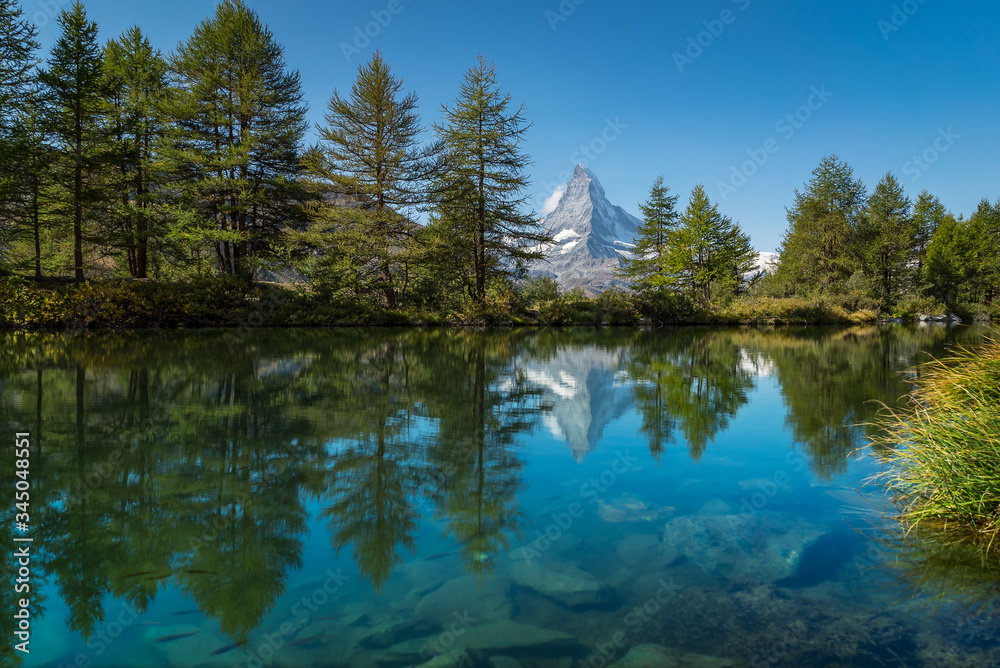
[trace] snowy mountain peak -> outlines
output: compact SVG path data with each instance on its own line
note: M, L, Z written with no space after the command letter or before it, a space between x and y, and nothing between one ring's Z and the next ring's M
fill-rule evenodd
M546 260L533 264L531 274L554 277L564 288L580 287L590 294L597 294L620 282L613 275L624 257L629 257L640 221L609 201L603 187L593 172L582 163L574 169L573 177L565 186L565 190L555 209L543 219L543 226L554 238L554 243L542 249L547 255Z
M606 197L604 189L595 175L582 162L575 167L572 179L567 187L572 187L573 185L582 186L586 183L586 187L591 188L595 191L596 196L602 198Z

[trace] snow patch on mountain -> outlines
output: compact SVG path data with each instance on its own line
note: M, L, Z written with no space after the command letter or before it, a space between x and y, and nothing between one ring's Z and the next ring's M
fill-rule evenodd
M555 208L542 219L542 225L553 237L553 243L536 249L546 253L546 259L533 264L529 270L533 275L552 276L566 289L580 287L592 296L621 283L614 275L624 259L630 258L640 220L609 201L603 187L595 175L585 165L579 164L574 171L573 178L564 186Z

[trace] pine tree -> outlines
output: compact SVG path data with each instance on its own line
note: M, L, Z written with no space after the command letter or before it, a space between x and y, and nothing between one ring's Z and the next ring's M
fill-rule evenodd
M911 214L911 204L895 176L890 171L881 180L869 199L857 233L857 252L862 269L873 282L876 297L885 309L891 308L901 296L911 272L911 266L916 257L916 231Z
M924 275L924 267L928 245L938 227L944 219L947 213L943 205L937 197L925 190L920 193L913 209L913 222L915 229L915 247L917 262L915 270L918 284Z
M633 289L639 292L656 291L670 282L670 277L666 272L666 259L669 248L669 241L679 222L679 213L675 210L679 196L669 194L670 190L664 183L663 177L659 175L654 182L647 201L638 205L644 221L639 227L632 258L625 261L617 273L619 277L631 283Z
M61 193L58 217L72 221L74 278L78 283L84 281L84 229L99 217L99 210L106 202L105 185L102 181L108 158L108 150L104 125L105 99L108 92L103 72L102 55L97 39L98 26L95 22L88 21L83 3L77 0L70 10L64 10L59 17L62 33L52 51L47 68L40 77L47 87L52 107L52 130L60 158L54 170L54 179Z
M681 217L679 227L671 234L669 251L666 260L666 275L670 277L668 284L677 286L702 308L708 306L712 298L712 284L719 284L738 294L743 288L743 278L745 274L751 272L756 262L757 254L752 247L749 236L742 232L737 224L719 212L718 206L710 202L702 185L697 185L693 191L688 205Z
M961 303L965 298L969 283L974 273L975 240L969 222L957 220L950 215L946 215L938 225L927 247L924 270L926 293L942 302L952 311L961 310Z
M981 306L991 306L1000 296L1000 200L994 205L984 198L968 221L970 242L972 254L967 261L968 271L966 286L971 293L969 299Z
M12 0L0 0L0 262L24 223L24 167L24 163L32 148L30 138L25 136L24 116L34 112L29 95L37 76L35 52L38 48L36 27L23 17L23 11L17 2Z
M381 53L376 52L368 63L361 65L348 98L334 91L325 116L326 126L318 129L321 143L318 151L311 153L310 172L339 200L320 205L313 220L322 232L316 239L325 254L347 260L327 278L351 284L356 292L374 288L381 296L382 306L391 310L398 306L401 280L398 267L417 229L409 215L428 204L431 198L429 185L439 167L440 145L420 146L420 136L423 130L417 111L418 99L414 93L404 93L402 80L393 76Z
M162 243L165 232L158 223L161 219L154 206L158 188L156 161L166 122L160 110L167 87L167 65L160 53L154 49L138 27L132 27L117 40L111 40L105 47L104 58L109 90L108 109L109 130L114 140L114 180L111 186L117 197L117 203L111 213L105 242L110 247L124 252L130 275L134 278L148 277L150 243Z
M287 226L298 224L304 193L299 184L301 143L307 126L299 72L287 70L281 46L260 19L242 0L225 0L217 6L215 15L197 26L192 37L180 44L170 61L173 84L164 111L172 118L173 127L164 157L171 172L180 210L172 235L187 242L195 254L207 243L213 249L219 273L251 280L254 265L270 255Z
M30 235L32 264L35 277L40 279L43 275L42 262L42 236L47 228L48 191L51 186L49 171L57 156L49 141L48 124L48 107L44 89L37 83L26 95L27 104L20 121L22 141L21 170L17 180L19 194L17 205L17 211L25 232Z
M780 262L775 281L794 287L797 292L816 290L829 292L839 290L856 269L856 262L853 254L855 234L866 199L865 184L854 178L852 169L834 155L824 157L820 165L812 171L813 177L807 184L804 191L795 190L795 205L787 212L788 228L780 249Z
M525 118L523 105L515 110L511 109L511 95L500 91L494 66L480 54L477 64L466 73L459 96L451 107L443 107L443 122L434 127L446 147L448 166L439 213L466 251L474 302L485 302L487 284L493 277L509 278L521 276L528 262L544 257L537 248L552 240L541 228L540 221L534 213L523 211L529 195L524 192L530 184L524 170L532 163L521 147L525 134L531 125Z

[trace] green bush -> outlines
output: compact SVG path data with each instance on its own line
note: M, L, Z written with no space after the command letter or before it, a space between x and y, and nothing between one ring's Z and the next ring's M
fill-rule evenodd
M899 318L905 320L916 320L920 314L939 315L947 314L949 310L944 304L935 298L931 297L923 297L909 296L900 301L894 308L891 313L892 317Z
M218 278L202 279L179 283L161 283L125 280L98 281L47 289L43 289L23 279L10 278L0 283L0 324L6 327L35 328L75 327L126 328L167 327L180 325L195 326L235 326L248 303L249 288L238 281Z
M723 321L738 324L856 324L876 321L876 311L849 311L828 298L809 299L795 298L778 298L755 296L748 296L735 301L725 308L718 311L716 316Z

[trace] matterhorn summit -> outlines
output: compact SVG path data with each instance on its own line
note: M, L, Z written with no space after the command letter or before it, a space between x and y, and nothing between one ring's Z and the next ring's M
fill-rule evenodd
M543 247L547 259L532 264L530 272L533 276L553 276L562 287L569 289L579 287L594 295L622 282L613 275L621 264L623 258L630 258L640 220L609 202L602 186L594 174L584 164L578 164L574 171L573 178L566 184L565 191L555 209L542 220L542 227L554 237L554 243Z

